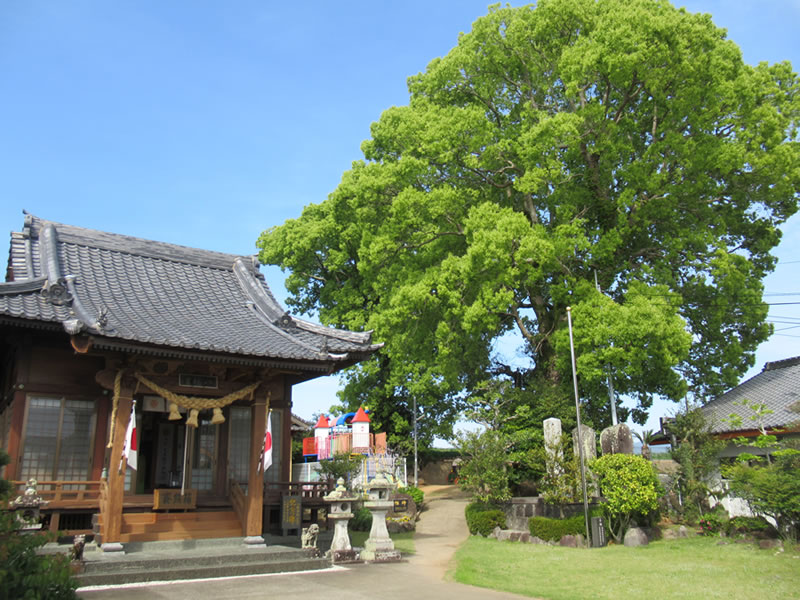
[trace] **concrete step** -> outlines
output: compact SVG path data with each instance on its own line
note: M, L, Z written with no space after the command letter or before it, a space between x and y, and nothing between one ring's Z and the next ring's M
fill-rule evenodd
M80 587L107 585L118 585L128 583L167 581L212 578L250 575L272 573L280 573L324 569L330 567L330 561L323 558L307 559L295 560L273 561L264 563L254 562L221 564L213 566L188 566L174 567L165 564L158 568L153 568L92 573L85 573L75 576Z
M84 553L83 572L76 575L80 586L109 585L128 583L207 578L322 569L330 566L330 560L318 557L314 551L277 545L257 547L245 545L242 538L224 539L129 543L124 545L125 553L94 551Z

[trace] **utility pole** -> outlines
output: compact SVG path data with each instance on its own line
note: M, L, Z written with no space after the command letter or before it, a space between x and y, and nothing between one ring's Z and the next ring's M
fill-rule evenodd
M414 487L418 487L418 448L417 411L416 398L414 395L413 402L413 428L414 450Z
M607 365L607 383L609 391L610 406L611 410L612 425L616 426L618 423L616 408L615 395L613 385L613 372L611 365ZM602 293L598 282L596 270L594 271L595 285L598 292Z
M567 313L572 367L578 434L578 442L581 479L584 508L585 526L586 540L590 541L589 528L589 515L585 468L583 436L581 421L575 355L572 330L571 311L571 306L566 308Z

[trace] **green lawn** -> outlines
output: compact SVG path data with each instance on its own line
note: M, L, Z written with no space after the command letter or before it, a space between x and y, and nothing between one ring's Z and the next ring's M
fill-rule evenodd
M727 600L800 599L800 546L777 554L775 550L761 550L750 544L729 543L719 546L720 538L702 537L657 542L638 548L615 546L599 549L577 549L499 541L472 536L456 552L455 580L462 583L506 591L547 600L566 600L640 598L653 597L659 600L721 598Z
M404 554L413 554L415 551L414 538L413 540L414 532L404 532L400 533L392 533L390 536L395 545L395 549ZM363 547L365 542L369 535L369 532L353 531L349 532L352 547Z

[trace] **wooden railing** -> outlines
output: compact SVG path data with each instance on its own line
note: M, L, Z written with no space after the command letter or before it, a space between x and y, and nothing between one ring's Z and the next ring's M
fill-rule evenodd
M101 507L102 485L105 482L97 481L73 480L60 480L56 481L37 481L37 490L39 495L49 503L44 507L48 510L57 509L77 509L90 508L97 509ZM24 494L28 483L21 481L13 481L16 492L13 497Z
M246 523L247 511L247 496L239 483L233 480L230 480L230 497L233 509L242 524Z
M324 496L328 494L333 488L331 483L326 482L265 482L264 493L264 499L265 503L275 503L279 502L282 496L289 495L300 496L303 500L303 504L322 504Z

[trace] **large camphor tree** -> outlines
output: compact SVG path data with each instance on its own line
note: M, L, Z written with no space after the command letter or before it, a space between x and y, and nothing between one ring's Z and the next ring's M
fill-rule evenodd
M573 415L567 312L571 306L580 384L589 422L600 428L609 422L607 379L610 373L617 393L639 399L632 418L642 423L655 395L676 400L690 393L700 400L732 386L753 363L755 348L770 335L762 281L776 263L770 252L780 241L779 226L797 210L800 173L797 131L800 91L790 64L747 66L737 46L706 15L689 13L656 0L541 0L536 7L492 8L446 57L431 61L425 72L409 78L410 105L386 109L362 147L364 155L323 203L306 207L301 217L264 232L259 241L261 261L288 269L289 305L302 312L317 312L322 323L354 329L373 329L386 346L373 359L349 372L344 401L369 404L380 427L399 432L407 428L414 399L423 417L421 439L447 433L463 403L475 402L495 420ZM518 347L512 361L502 359L510 343Z

